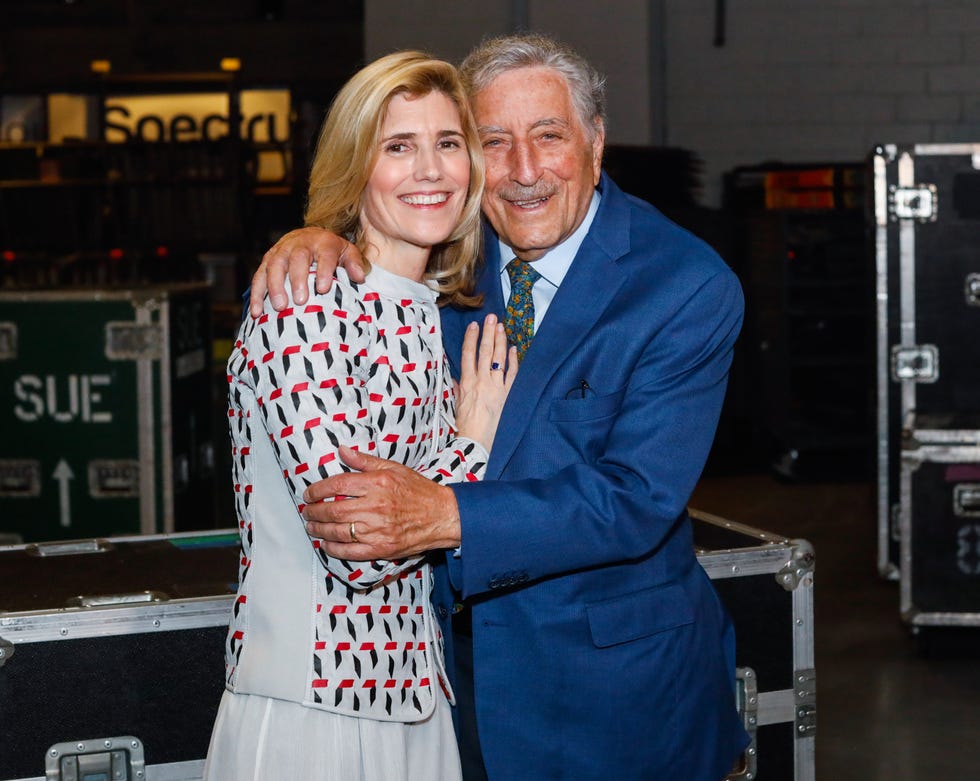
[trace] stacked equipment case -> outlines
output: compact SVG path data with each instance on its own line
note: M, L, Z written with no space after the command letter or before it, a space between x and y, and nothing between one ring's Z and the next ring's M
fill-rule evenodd
M224 687L224 644L235 595L240 548L237 529L212 532L55 542L0 547L0 581L10 586L0 592L0 729L4 734L0 776L3 781L80 781L87 779L138 781L188 781L200 779L213 722ZM813 550L805 541L788 539L701 512L692 511L698 560L712 579L733 620L737 637L735 686L745 727L753 740L728 781L813 781L816 720L813 618Z
M4 735L0 755L0 779L42 781L187 781L200 778L214 720L224 688L224 643L238 579L239 535L234 529L195 534L154 535L47 542L0 548L0 580L7 585L0 594L0 729Z
M878 566L883 577L901 580L901 616L915 631L924 626L980 626L980 345L977 340L980 333L980 144L922 144L905 146L881 145L872 152L877 292L878 480Z

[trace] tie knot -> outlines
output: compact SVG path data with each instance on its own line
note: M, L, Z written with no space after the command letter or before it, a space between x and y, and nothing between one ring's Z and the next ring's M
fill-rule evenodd
M515 258L507 265L506 269L509 276L512 287L524 286L531 287L542 276L534 269L532 264Z

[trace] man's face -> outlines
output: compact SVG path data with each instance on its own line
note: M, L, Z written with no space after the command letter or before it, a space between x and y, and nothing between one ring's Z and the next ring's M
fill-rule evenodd
M486 187L482 203L483 211L500 237L522 260L533 261L571 235L584 219L600 174L604 129L599 127L592 142L576 113L565 78L550 68L532 67L506 71L473 97L472 104L484 152L486 165Z

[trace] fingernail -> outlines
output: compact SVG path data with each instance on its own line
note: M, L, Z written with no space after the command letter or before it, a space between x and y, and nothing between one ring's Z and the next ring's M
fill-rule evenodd
M270 298L272 305L276 308L285 306L287 302L287 297L283 294L274 294Z

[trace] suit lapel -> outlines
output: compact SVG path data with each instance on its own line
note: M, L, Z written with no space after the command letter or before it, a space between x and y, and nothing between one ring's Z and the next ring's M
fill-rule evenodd
M528 350L505 406L488 465L487 479L498 478L509 462L530 424L536 408L558 369L590 333L601 319L616 293L626 281L622 270L615 262L629 251L629 214L626 199L614 184L603 175L600 207L591 227L556 294ZM496 300L502 312L503 303L499 282L499 259L494 240L493 262L488 250L487 274L493 272L496 290Z

